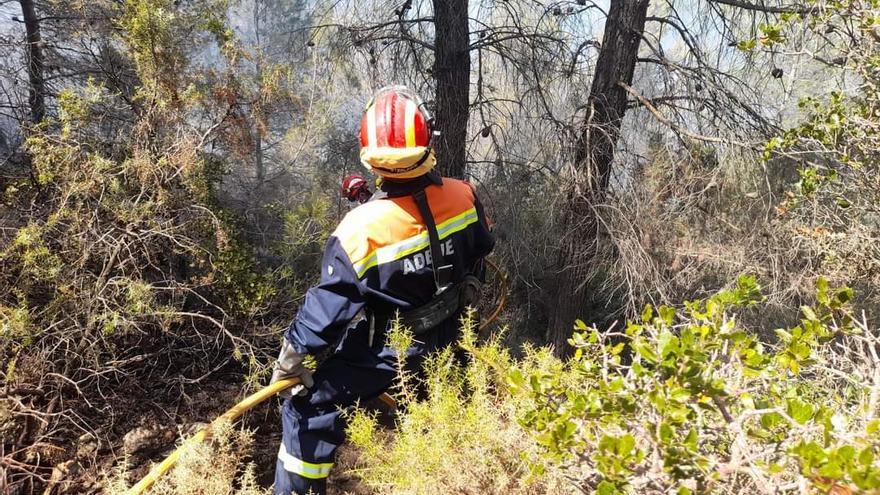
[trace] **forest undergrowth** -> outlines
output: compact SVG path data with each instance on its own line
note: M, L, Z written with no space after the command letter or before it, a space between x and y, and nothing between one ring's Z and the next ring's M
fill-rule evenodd
M763 342L754 336L770 330L745 327L738 318L743 312L760 311L764 298L754 277L741 277L735 286L703 300L688 301L677 307L646 305L640 317L619 328L598 330L579 322L570 343L576 349L572 357L560 361L548 348L527 346L517 359L501 343L501 333L478 337L470 320L463 320L462 353L451 349L433 356L422 379L404 374L393 390L399 409L392 429L380 424L376 411L363 407L348 414L350 440L359 455L346 469L373 493L406 494L478 493L594 493L601 494L880 493L880 331L852 306L853 291L847 287L833 288L820 279L813 305L801 307L797 326L773 329L774 342ZM252 447L248 430L223 429L213 447L197 446L184 455L181 467L159 485L156 493L205 493L203 486L236 487L236 494L262 493L254 481L254 466L246 461ZM405 347L413 336L398 326L388 341ZM114 478L112 493L122 493L124 470Z

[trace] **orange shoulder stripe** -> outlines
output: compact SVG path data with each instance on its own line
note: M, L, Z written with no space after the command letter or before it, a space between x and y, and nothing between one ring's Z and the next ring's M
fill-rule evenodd
M380 258L396 257L402 253L420 249L419 236L425 233L425 243L428 239L417 206L411 196L405 196L376 201L368 202L351 211L343 220L334 233L360 275L372 266L383 262ZM426 195L442 238L476 221L476 214L474 206L474 193L467 183L453 179L443 178L443 187L432 185L426 188ZM376 251L396 245L394 252L383 253L382 257Z

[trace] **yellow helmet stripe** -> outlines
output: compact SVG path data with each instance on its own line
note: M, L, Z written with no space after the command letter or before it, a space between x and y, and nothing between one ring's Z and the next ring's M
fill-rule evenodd
M415 123L416 103L410 99L406 99L405 116L405 128L406 146L409 148L416 146L415 129Z

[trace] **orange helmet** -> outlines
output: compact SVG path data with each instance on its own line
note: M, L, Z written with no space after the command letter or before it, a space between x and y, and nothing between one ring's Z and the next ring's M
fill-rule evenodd
M393 179L406 179L421 176L433 168L436 161L430 143L432 135L432 119L420 98L404 86L391 86L380 89L368 104L361 120L360 138L361 146L361 161L368 168L382 176Z

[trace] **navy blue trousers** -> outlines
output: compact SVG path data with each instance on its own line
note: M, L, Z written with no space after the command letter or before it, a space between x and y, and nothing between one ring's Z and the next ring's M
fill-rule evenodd
M345 441L345 426L341 411L357 402L373 399L389 388L396 379L397 354L385 345L385 332L377 329L371 346L369 340L369 329L366 321L362 321L346 333L333 355L320 365L313 375L315 383L306 396L297 396L284 401L282 408L283 435L276 465L274 491L276 495L325 494L327 477L332 467L336 450ZM437 328L415 338L416 342L407 352L405 369L419 374L426 356L436 350L442 349L456 342L460 334L458 318L452 318Z

